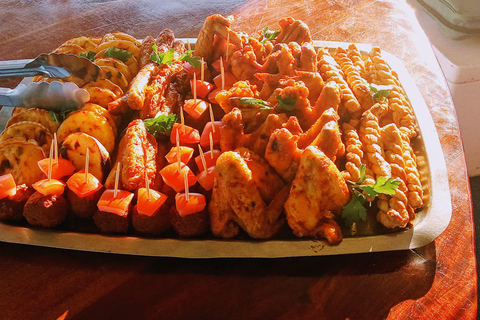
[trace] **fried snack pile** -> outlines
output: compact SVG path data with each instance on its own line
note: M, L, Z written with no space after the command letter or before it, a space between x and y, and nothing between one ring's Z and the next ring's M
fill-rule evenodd
M395 181L394 192L360 195L378 206L376 220L387 228L404 228L413 225L415 211L423 207L423 188L411 141L419 134L413 110L395 72L383 59L379 48L374 48L367 54L360 52L354 44L344 48L314 48L309 29L305 23L291 18L281 18L277 32L266 29L257 37L233 31L234 16L213 15L206 19L192 51L167 28L156 37L146 36L142 42L125 33L110 33L101 38L82 37L69 40L53 51L86 56L102 69L99 81L85 83L76 77L61 80L74 82L89 91L91 98L83 109L68 114L60 124L44 110L16 109L0 139L0 174L12 173L17 183L28 187L42 176L35 163L47 155L55 132L60 146L60 155L71 162L77 171L82 170L89 149L89 171L109 189L115 187L137 194L140 188L148 187L166 195L167 200L154 215L143 216L133 209L122 221L122 228L108 226L117 222L96 214L93 219L101 232L132 232L157 236L170 235L170 229L183 238L209 234L221 238L231 238L244 234L257 239L270 239L287 226L298 237L323 238L331 245L342 241L342 211L358 194L353 193L351 185L375 186L378 181ZM178 198L189 193L204 195L206 206L190 213L179 207ZM152 122L161 123L160 129L152 129ZM178 123L166 125L171 115ZM3 220L11 220L13 215L0 215ZM37 76L34 81L52 81ZM29 155L18 154L20 148ZM22 157L27 157L29 162L21 162Z

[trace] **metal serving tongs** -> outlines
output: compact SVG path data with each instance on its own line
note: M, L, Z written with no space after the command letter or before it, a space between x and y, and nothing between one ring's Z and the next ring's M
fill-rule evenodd
M27 85L19 84L15 89L4 88L0 88L0 105L11 107L40 108L52 111L59 112L81 108L89 99L89 94L86 90L79 88L76 84L69 82L51 81L53 82L33 82ZM52 78L56 78L65 79L71 76L79 78L86 82L91 81L96 81L100 73L100 68L89 60L72 54L54 53L41 54L33 60L20 60L4 61L0 62L0 77L27 76L43 75Z

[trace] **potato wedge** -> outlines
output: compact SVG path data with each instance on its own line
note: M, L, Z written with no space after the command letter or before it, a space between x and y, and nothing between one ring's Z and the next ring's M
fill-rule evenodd
M110 169L110 157L109 153L101 143L95 138L85 133L80 132L76 132L68 135L60 146L60 153L61 157L69 160L74 166L76 171L85 170L85 158L87 147L89 151L89 172L98 179L103 182Z
M138 59L140 54L140 50L138 46L134 43L131 42L127 40L113 40L105 42L104 42L99 45L96 49L96 52L99 52L105 49L107 49L111 47L115 47L117 49L123 49L130 52Z
M17 137L22 137L28 140L35 140L40 148L41 147L45 154L49 154L51 143L53 139L53 136L47 128L40 124L36 122L28 121L23 121L12 124L8 127L1 133L0 138L0 142Z
M134 37L128 34L121 32L116 32L112 33L109 33L105 34L101 41L102 43L107 42L114 40L124 40L129 41L136 45L138 48L141 44L141 42Z
M52 52L57 53L61 53L70 54L79 55L82 53L86 53L89 51L77 44L73 43L65 43L67 44L63 44Z
M126 78L124 74L117 69L113 67L109 66L100 66L101 72L101 77L103 77L113 82L119 86L124 91L126 91L128 87L129 83Z
M29 121L36 122L40 124L49 129L52 134L58 130L59 124L55 119L54 121L48 111L41 109L37 109L27 109L11 117L5 126L7 127L15 123L25 121Z
M115 137L116 137L118 133L117 129L117 125L115 120L108 110L97 104L88 102L90 103L86 103L82 109L84 110L93 111L105 117L112 128L114 132Z
M25 184L30 187L37 181L42 178L43 174L36 162L45 158L45 155L43 151L34 140L27 140L20 137L9 139L0 143L0 176L11 172L17 184Z
M115 94L109 89L105 88L97 87L88 87L83 89L87 90L90 95L89 103L93 103L99 105L104 108L108 108L108 104L116 100Z
M72 113L64 120L58 129L57 136L59 143L64 141L68 135L74 132L83 132L88 134L99 140L110 154L115 148L115 136L113 128L105 117L93 111L85 110L80 110Z
M125 63L128 67L133 77L138 73L139 69L139 63L136 57L132 55ZM105 51L109 48L99 51L95 56L95 60L96 59L104 57L104 55Z
M104 57L96 59L95 59L94 63L98 65L99 66L110 66L114 68L119 70L126 78L129 83L132 79L132 75L127 65L123 62L122 61L112 57Z
M101 43L102 38L98 37L88 37L82 36L76 38L70 39L63 43L62 46L68 44L75 44L83 48L88 52L89 51L94 51L96 47Z
M110 90L114 93L115 97L118 98L124 94L123 90L117 85L111 81L107 79L103 78L99 78L97 81L93 82L89 82L84 85L83 86L84 90L90 87L95 87L106 88Z

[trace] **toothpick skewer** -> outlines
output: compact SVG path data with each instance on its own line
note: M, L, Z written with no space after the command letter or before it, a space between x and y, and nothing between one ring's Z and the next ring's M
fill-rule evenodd
M118 187L120 174L121 164L119 161L117 164L116 176L115 177L114 194L115 199L116 198L118 191Z
M197 103L197 96L196 79L196 75L194 72L193 77L193 91L194 101L194 105L198 104Z
M221 78L221 82L222 90L226 89L225 88L225 73L223 64L223 60L224 59L220 58L220 64Z
M145 183L147 195L147 200L150 200L150 192L149 183L148 174L147 170L144 171L145 179Z
M203 166L204 166L204 171L207 172L207 166L203 151L200 145L198 145L199 152Z
M229 34L227 34L227 38L226 49L226 61L228 61L229 51L229 42L230 38Z
M58 142L56 132L54 134L54 144L55 163L58 163Z
M204 81L204 59L202 56L201 61L201 81Z
M214 117L212 104L209 105L210 118L212 126L212 130L214 134L215 132Z
M185 124L183 111L183 107L180 107L180 115L181 123L182 133L185 133Z
M209 135L210 148L211 156L212 161L213 159L213 145L214 147L212 132L210 132Z
M176 145L177 153L177 157L178 167L180 171L181 169L181 156L180 152L179 135L178 131L177 129L176 136Z
M191 50L191 46L189 41L187 37L187 50L191 51L189 50Z
M85 174L85 182L89 181L88 180L89 166L89 148L86 149L85 162L85 170L84 168Z
M47 176L49 181L51 181L52 177L53 160L54 144L54 140L52 140L51 145L50 151L49 154L49 164Z
M187 202L189 202L189 196L188 179L188 173L185 169L184 174L185 190L185 197Z

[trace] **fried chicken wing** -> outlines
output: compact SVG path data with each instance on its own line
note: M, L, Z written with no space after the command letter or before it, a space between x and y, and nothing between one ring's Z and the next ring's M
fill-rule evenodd
M309 28L304 22L289 17L287 18L283 18L279 20L279 24L281 28L280 34L276 37L276 41L286 43L292 42L296 42L301 45L306 42L310 42L312 41Z
M297 237L317 237L326 238L330 244L338 244L343 238L340 227L334 219L344 205L348 203L350 196L348 187L343 177L333 162L322 152L317 147L311 146L306 149L302 154L298 171L294 181L293 181L288 199L284 205L288 223Z
M256 179L246 160L237 152L228 151L222 154L217 160L215 182L209 207L211 230L216 237L230 238L237 235L240 227L244 230L253 238L264 239L269 238L278 232L284 222L280 215L283 209L283 205L288 195L288 188L284 188L275 196L271 202L267 205L259 190ZM255 161L253 157L250 161Z

